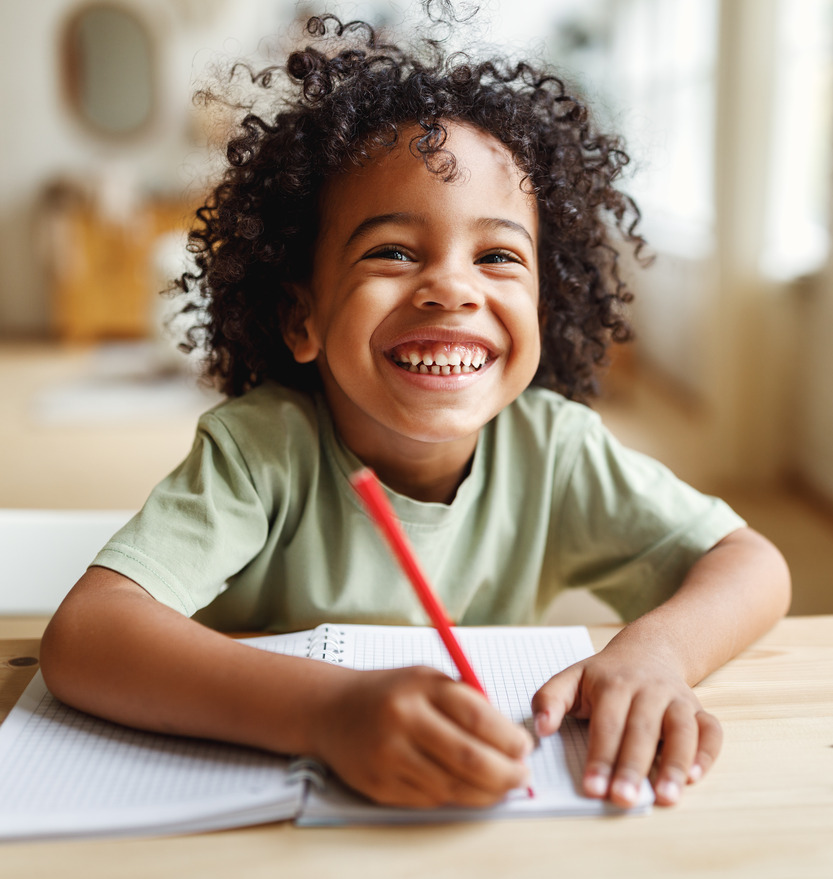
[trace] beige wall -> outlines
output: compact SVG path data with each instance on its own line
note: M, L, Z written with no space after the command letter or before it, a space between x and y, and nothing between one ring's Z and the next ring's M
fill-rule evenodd
M38 335L49 329L49 304L40 262L35 224L38 200L45 184L59 176L71 176L95 182L107 176L128 178L139 194L150 190L176 193L193 181L194 146L186 138L194 78L204 75L206 67L218 53L253 54L261 37L276 29L294 5L290 0L120 0L120 4L137 14L151 33L158 76L157 111L151 126L133 139L113 142L89 132L72 117L63 99L57 53L63 26L71 12L85 5L81 0L12 0L0 3L0 104L3 114L0 129L0 299L0 335Z
M833 505L833 262L821 276L803 285L801 291L799 353L797 359L794 384L790 387L796 456L796 470L803 481Z

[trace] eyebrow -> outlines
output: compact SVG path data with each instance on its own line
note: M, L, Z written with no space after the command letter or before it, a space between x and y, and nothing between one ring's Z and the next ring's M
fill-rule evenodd
M352 243L368 234L380 226L390 224L413 225L426 225L426 218L420 215L403 212L394 212L386 214L372 216L359 223L350 235L344 245L345 249L349 248Z
M345 250L357 240L368 234L378 227L389 224L395 224L423 226L427 225L427 219L423 215L404 212L393 212L367 218L357 225L344 244ZM534 248L535 242L530 232L520 223L504 218L483 217L474 221L473 226L484 230L499 229L505 229L519 234L526 239Z
M505 229L519 233L534 247L535 242L531 234L524 225L508 219L502 218L482 218L475 221L474 226L487 229Z

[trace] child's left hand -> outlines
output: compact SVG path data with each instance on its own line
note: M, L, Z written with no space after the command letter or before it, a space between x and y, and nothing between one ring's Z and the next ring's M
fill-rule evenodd
M550 735L559 728L565 715L589 720L589 745L583 780L584 793L589 797L606 798L623 807L634 806L640 786L651 770L660 742L662 746L654 782L657 804L670 805L676 803L685 784L696 781L708 770L718 755L722 740L722 730L716 718L704 710L691 689L679 674L659 658L613 642L605 650L556 674L537 692L532 701L536 733L540 736Z

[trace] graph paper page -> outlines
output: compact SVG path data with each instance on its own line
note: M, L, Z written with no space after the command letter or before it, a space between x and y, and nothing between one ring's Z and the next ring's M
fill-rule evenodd
M238 746L143 732L104 721L64 705L49 693L39 671L0 728L0 840L64 836L158 834L215 829L295 816L303 800L303 785L290 782L288 759ZM270 639L278 652L305 654L309 633Z
M559 733L538 741L529 760L533 797L525 789L512 792L503 803L487 810L451 809L425 811L381 808L356 797L333 780L325 793L311 793L299 822L306 824L341 823L345 821L384 822L518 816L523 815L589 815L621 812L609 803L584 797L579 790L587 746L587 725L567 717ZM492 702L503 714L532 730L531 699L535 692L555 673L594 652L586 627L456 627L455 633ZM337 657L344 665L360 669L373 669L425 665L437 668L455 678L459 677L436 631L430 628L343 625L329 627L331 641L340 633L341 652ZM653 800L648 784L644 786L637 811L644 811Z

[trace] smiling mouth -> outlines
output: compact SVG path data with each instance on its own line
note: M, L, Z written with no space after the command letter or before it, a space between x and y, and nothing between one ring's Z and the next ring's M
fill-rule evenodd
M477 373L490 359L490 354L485 347L477 343L433 343L427 342L410 342L399 346L390 351L390 359L399 367L412 373L441 376Z

